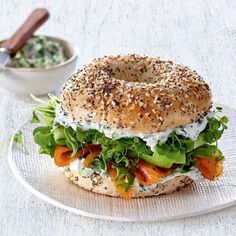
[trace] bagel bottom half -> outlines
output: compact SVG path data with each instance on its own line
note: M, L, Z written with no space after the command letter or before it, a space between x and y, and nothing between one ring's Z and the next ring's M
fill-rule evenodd
M85 176L81 175L77 172L74 171L69 168L65 168L64 173L68 180L72 181L75 184L87 190L100 194L102 194L115 197L119 197L119 196L113 183L110 178L105 178L102 176L96 173L94 173L90 176ZM167 181L153 188L148 191L140 191L134 186L132 197L144 197L157 196L163 194L168 194L180 189L193 182L193 179L186 175L181 175Z

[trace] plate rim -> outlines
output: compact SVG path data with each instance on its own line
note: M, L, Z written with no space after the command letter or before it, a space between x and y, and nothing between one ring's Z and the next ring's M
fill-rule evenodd
M206 214L215 212L236 205L236 199L220 205L211 207L205 210L196 211L196 212L179 215L173 216L166 216L161 219L150 219L136 218L132 218L116 216L101 215L94 213L78 209L78 208L71 207L60 202L48 196L36 189L23 178L20 174L13 160L12 156L14 140L14 135L13 135L10 141L10 143L8 149L8 153L7 157L9 166L14 176L18 182L24 186L27 190L38 198L54 206L72 213L83 216L96 219L115 221L124 222L158 222L174 220L203 215ZM25 126L30 121L26 121L21 127L21 128ZM225 106L229 109L231 107Z

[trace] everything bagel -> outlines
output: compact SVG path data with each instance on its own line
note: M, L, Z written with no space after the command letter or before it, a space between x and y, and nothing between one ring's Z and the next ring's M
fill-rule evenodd
M65 85L63 90L61 102L63 112L67 114L70 119L76 122L87 122L96 123L117 129L124 129L137 132L148 133L158 132L184 125L192 123L200 118L204 117L211 107L211 94L208 86L195 71L190 70L188 67L176 64L170 61L164 61L156 58L145 57L133 54L125 56L110 56L96 59L90 63L86 65L69 79Z

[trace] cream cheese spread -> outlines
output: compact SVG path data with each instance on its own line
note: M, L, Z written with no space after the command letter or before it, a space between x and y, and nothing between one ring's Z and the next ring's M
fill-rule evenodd
M135 179L134 184L135 188L140 192L148 192L160 185L179 176L189 176L192 180L197 181L199 181L202 177L200 172L195 167L191 167L193 168L188 172L184 173L176 172L174 172L171 174L165 177L164 177L158 182L148 186L143 186L143 185L139 183L137 179ZM96 172L91 168L88 168L83 166L84 158L82 159L77 159L74 161L68 166L70 170L81 175L86 177L91 176L91 175ZM108 178L110 179L106 171L101 171L99 174L104 178Z
M137 179L135 179L134 187L135 186L137 190L137 191L142 192L148 192L160 185L165 183L166 182L175 178L175 177L182 176L189 176L192 180L196 181L195 182L200 180L202 177L200 172L194 167L192 167L192 169L186 173L174 172L171 174L165 177L164 177L158 182L148 186L144 186L137 181Z
M207 124L207 118L212 114L210 113L202 119L194 123L183 126L173 129L169 129L165 131L146 134L138 132L129 131L124 129L118 129L112 128L102 124L85 122L77 123L72 120L68 117L62 114L64 112L60 112L61 108L59 104L56 108L56 115L55 122L64 125L71 127L75 130L78 126L84 130L95 129L102 133L107 137L117 139L124 137L138 137L145 141L148 146L149 146L153 152L158 141L165 142L170 134L173 132L180 135L191 138L192 140L196 140L200 132L204 130Z

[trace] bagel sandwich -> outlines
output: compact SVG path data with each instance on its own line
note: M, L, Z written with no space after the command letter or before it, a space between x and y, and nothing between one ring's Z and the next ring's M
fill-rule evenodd
M136 197L144 197L170 193L200 179L215 180L222 175L224 156L218 146L218 141L227 127L228 117L218 115L223 109L219 107L212 109L212 95L209 87L197 73L185 66L157 58L129 54L122 56L106 56L94 60L77 71L65 84L59 99L49 94L49 102L41 101L45 106L33 108L32 122L36 123L43 119L44 125L33 129L34 142L40 146L40 153L49 155L53 158L55 165L59 167L68 179L82 188L101 194L129 199Z

